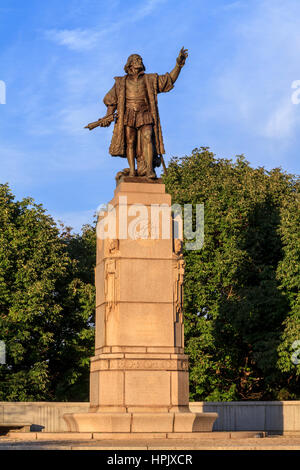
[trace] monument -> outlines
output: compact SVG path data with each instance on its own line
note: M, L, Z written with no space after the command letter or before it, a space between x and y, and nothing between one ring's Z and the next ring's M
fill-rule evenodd
M106 211L99 216L97 230L97 258L95 272L96 294L96 313L95 356L91 358L90 379L90 413L76 413L63 415L70 431L100 433L102 437L116 437L120 435L130 437L163 433L169 437L181 435L191 437L197 436L197 432L211 431L217 413L194 413L189 410L189 383L188 358L184 353L183 308L183 291L184 261L182 251L182 240L174 236L174 226L171 214L171 196L165 192L165 185L156 177L155 169L163 160L164 148L157 103L157 93L171 91L188 55L186 50L182 48L172 71L163 75L147 74L141 57L136 54L130 56L125 66L126 76L115 78L115 84L103 99L108 109L105 117L88 125L89 129L108 125L115 120L110 150L111 155L127 158L129 167L118 174L115 194Z

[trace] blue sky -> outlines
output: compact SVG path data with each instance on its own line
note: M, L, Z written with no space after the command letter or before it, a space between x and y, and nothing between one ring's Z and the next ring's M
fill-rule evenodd
M50 214L79 230L82 224L90 222L98 205L109 201L113 194L115 174L126 166L124 159L109 157L108 149L113 127L90 132L82 127L107 112L102 100L113 84L113 76L122 75L127 56L134 52L141 54L148 72L165 73L173 68L179 50L183 46L189 49L189 58L173 90L158 97L166 151L165 160L190 153L194 147L207 146L219 157L231 158L243 153L253 166L264 166L268 169L280 166L289 173L299 173L300 106L292 103L292 82L300 79L300 0L140 0L52 0L48 2L39 0L8 0L0 3L0 79L6 83L7 90L6 105L0 105L0 138L1 182L8 182L19 200L28 195L43 204Z

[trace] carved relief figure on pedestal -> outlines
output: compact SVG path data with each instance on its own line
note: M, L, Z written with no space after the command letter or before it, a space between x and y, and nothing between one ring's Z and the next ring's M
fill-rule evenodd
M119 251L119 240L117 239L109 239L108 242L108 246L109 254L111 255L118 256L120 254Z
M116 290L117 286L116 282L118 277L117 270L117 263L116 258L120 256L119 247L119 239L104 239L104 251L105 255L104 264L104 290L107 309L107 313L110 313L115 306L116 302Z
M185 262L183 258L183 244L182 240L174 239L174 251L173 270L174 274L173 289L174 320L175 330L175 340L176 344L183 348L183 286L184 282Z
M117 300L117 286L118 278L117 259L120 255L119 246L119 239L105 239L105 250L104 271L104 291L106 303L106 319L109 314L115 309Z
M116 270L117 272L116 264L116 260L114 259L107 259L105 262L105 294L106 302L107 314L111 312L115 307L116 303L116 276L117 278Z

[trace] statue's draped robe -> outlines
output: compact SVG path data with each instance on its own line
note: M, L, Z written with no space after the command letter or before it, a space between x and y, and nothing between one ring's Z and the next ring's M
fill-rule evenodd
M121 77L115 77L115 83L113 87L106 95L103 101L106 106L116 106L118 118L115 124L111 143L109 151L112 156L126 157L126 147L124 127L124 120L126 93L126 76ZM163 75L153 74L144 74L148 98L149 107L154 121L153 126L155 149L155 154L161 155L165 153L158 109L157 94L163 92L169 92L173 87L173 83L170 74L168 73Z

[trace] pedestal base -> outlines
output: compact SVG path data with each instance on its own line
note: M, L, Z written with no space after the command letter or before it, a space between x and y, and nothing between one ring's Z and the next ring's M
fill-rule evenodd
M113 439L120 434L134 436L161 434L169 435L188 434L192 436L200 432L211 432L217 413L194 413L189 410L189 387L188 358L184 353L183 290L184 264L181 240L173 237L175 226L172 216L171 196L165 193L165 186L158 180L149 181L122 176L122 180L117 187L113 198L106 213L99 216L95 278L96 289L95 356L91 359L90 388L90 406L89 413L63 415L70 432L100 433Z
M215 413L194 413L190 412L182 413L139 413L135 412L131 413L110 413L98 412L94 413L79 413L65 414L63 417L68 426L68 430L72 432L89 432L112 433L180 433L207 432L211 432L214 423L219 414Z

